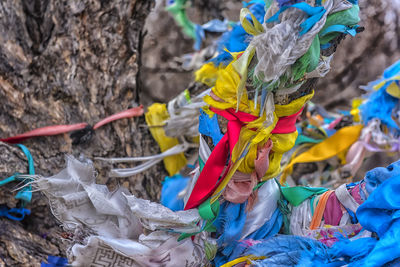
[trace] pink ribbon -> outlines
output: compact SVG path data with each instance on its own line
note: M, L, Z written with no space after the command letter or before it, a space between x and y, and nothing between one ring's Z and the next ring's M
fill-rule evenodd
M255 168L254 172L250 174L246 174L238 171L236 171L227 185L223 194L224 198L229 201L233 203L243 203L252 196L253 190L256 185L260 181L267 171L269 167L269 154L271 150L273 145L271 140L269 139L264 146L258 148L257 155L255 162ZM250 203L254 201L249 200Z

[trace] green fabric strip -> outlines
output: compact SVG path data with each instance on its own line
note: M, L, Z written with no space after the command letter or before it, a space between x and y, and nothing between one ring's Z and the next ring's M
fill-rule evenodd
M324 140L319 140L311 138L307 136L303 135L300 134L297 138L295 144L295 146L298 145L305 143L319 143L323 141Z
M205 225L204 226L199 232L191 233L184 233L179 236L178 241L180 241L188 237L195 235L204 231L211 232L215 232L216 230L215 226L213 224L215 220L219 213L220 205L219 201L218 200L211 204L210 199L211 198L209 198L199 206L198 210L200 217L206 221Z
M304 201L309 198L316 195L319 195L329 190L325 188L317 188L305 187L297 186L295 187L282 187L281 190L284 197L287 200L294 206L298 206L299 205Z
M203 169L205 164L201 158L200 156L198 160L199 160L199 164L200 170L201 172L202 170Z

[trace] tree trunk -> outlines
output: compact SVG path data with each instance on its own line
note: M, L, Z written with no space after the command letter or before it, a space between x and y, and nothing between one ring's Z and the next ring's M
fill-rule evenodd
M86 122L92 125L100 119L138 104L140 89L139 79L140 61L144 22L154 2L146 0L117 0L113 1L95 0L71 0L67 1L45 0L9 0L0 2L0 138L7 137L48 125ZM98 129L90 139L74 146L69 134L31 139L23 142L31 151L35 164L36 173L42 175L52 175L64 168L64 154L71 154L78 156L82 154L89 158L97 156L105 157L149 155L159 153L158 147L149 134L143 118L119 120ZM37 266L49 255L65 256L65 246L61 243L65 234L51 214L45 197L39 193L34 193L32 202L28 207L33 213L20 223L0 217L0 266ZM136 196L153 200L158 199L161 179L166 174L161 164L139 175L121 180L108 180L104 166L98 175L99 182L114 187L118 184L129 188ZM10 176L15 172L27 173L27 165L25 157L19 149L0 142L0 179ZM10 192L18 183L4 185L0 190L0 204L6 204L11 208L16 205L15 192Z

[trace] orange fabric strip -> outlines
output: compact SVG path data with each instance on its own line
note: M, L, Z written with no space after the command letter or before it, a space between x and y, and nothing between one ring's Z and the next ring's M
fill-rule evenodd
M310 224L310 230L314 230L318 228L320 226L325 209L326 205L330 195L335 191L332 190L330 190L322 194L320 198L317 206Z

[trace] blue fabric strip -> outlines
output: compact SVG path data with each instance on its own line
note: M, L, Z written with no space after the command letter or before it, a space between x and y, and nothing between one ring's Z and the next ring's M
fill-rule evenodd
M170 209L173 211L177 211L185 209L184 208L184 203L183 199L178 199L178 195L187 185L190 179L179 174L177 174L171 177L166 177L162 184L161 197L161 201L160 199L161 204Z
M302 30L300 32L300 36L301 36L308 32L322 17L325 13L326 11L323 6L318 6L314 7L304 2L300 2L302 3L298 3L288 6L283 6L279 11L266 21L267 23L274 22L279 22L279 15L286 10L291 7L299 9L306 13L309 17L300 25Z
M26 215L30 215L30 210L23 208L13 208L9 209L9 208L5 206L1 206L0 209L0 217L7 217L7 218L12 220L19 221L23 220Z
M335 32L339 32L349 34L354 37L357 33L356 29L358 28L358 25L357 25L353 27L349 27L344 25L340 25L339 24L335 25L332 25L323 30L323 31L318 35L322 37L330 33Z
M16 195L15 198L23 201L22 205L24 206L27 203L31 202L32 196L32 189L31 185L28 185L20 190ZM28 160L28 172L30 175L34 175L35 174L34 163L33 158L30 152L27 147L21 144L17 144L18 147L23 151L26 156Z
M217 116L215 114L214 116L210 118L208 114L207 114L202 110L200 110L199 123L199 130L200 134L201 134L211 137L214 145L215 147L221 139L222 139L223 135L221 132L218 122Z

